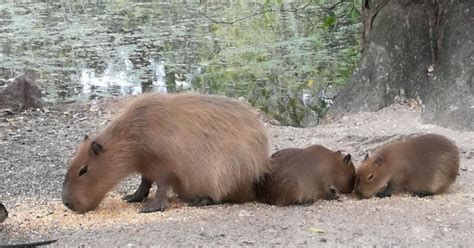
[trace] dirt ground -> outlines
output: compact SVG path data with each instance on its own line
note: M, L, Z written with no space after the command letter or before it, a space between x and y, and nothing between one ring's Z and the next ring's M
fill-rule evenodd
M175 246L254 246L258 247L279 246L360 247L474 247L474 132L462 132L420 123L420 109L411 109L402 105L394 105L374 113L363 113L347 116L336 122L312 128L297 128L276 126L266 123L272 151L288 147L303 147L312 144L322 144L333 149L339 149L352 154L357 166L365 154L386 142L400 137L422 133L436 133L444 135L455 141L460 148L462 160L460 174L456 182L447 194L424 198L418 198L403 194L381 199L358 200L352 195L342 197L340 201L320 201L308 206L276 207L258 203L215 205L201 208L189 207L175 198L171 202L171 208L162 213L138 214L141 204L127 204L120 200L121 195L132 192L139 184L136 176L120 185L108 196L97 210L83 215L73 213L62 206L60 199L61 186L67 167L67 163L84 134L94 132L112 117L121 100L112 100L112 104L76 104L51 108L45 112L35 111L12 115L5 111L0 113L0 199L10 212L9 218L0 225L0 245L39 240L58 239L52 246L104 246L108 247Z

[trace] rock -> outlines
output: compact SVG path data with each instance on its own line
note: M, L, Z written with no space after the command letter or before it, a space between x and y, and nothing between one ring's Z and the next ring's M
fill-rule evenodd
M1 223L8 217L8 213L5 207L1 202L0 205L0 223Z
M10 109L20 111L33 108L34 109L38 108L42 109L44 104L41 98L42 94L40 89L34 81L34 76L30 73L28 73L18 77L10 84L7 87L0 91L0 109Z

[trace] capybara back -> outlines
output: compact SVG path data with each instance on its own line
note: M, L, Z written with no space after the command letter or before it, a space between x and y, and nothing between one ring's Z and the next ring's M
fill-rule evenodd
M442 136L434 134L426 134L404 140L400 140L389 143L381 147L370 157L367 155L359 168L357 173L356 192L360 198L368 198L376 195L380 197L389 196L395 192L409 192L415 195L423 196L441 193L445 191L455 180L458 174L459 166L459 151L455 144L448 139Z
M314 145L303 149L299 148L287 148L279 151L273 154L270 159L270 170L256 186L256 190L259 200L270 204L279 205L301 204L310 203L318 199L334 199L336 189L343 193L349 193L353 191L355 176L355 169L350 155L344 155L340 152L334 152L321 145Z
M98 205L108 191L122 179L133 173L140 173L145 181L156 183L159 190L173 189L182 199L189 200L202 197L211 199L216 202L227 201L243 202L254 198L251 186L268 168L268 143L265 131L254 111L239 102L226 97L186 93L182 94L170 94L148 93L135 98L125 108L105 129L93 137L86 139L77 152L67 173L63 189L63 201L72 209L81 212L93 209ZM161 192L161 204L167 204L163 200L165 193Z

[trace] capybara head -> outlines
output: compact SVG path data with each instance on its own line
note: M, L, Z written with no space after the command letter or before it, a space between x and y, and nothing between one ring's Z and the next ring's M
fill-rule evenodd
M334 185L341 193L347 194L352 192L353 191L356 174L355 167L351 159L351 155L349 154L345 155L343 154L339 151L337 151L336 154L339 164L340 169L338 171Z
M370 198L374 196L378 193L384 190L388 185L389 178L388 171L385 164L386 162L382 157L378 156L373 156L371 157L367 154L361 164L357 172L357 176L356 180L355 191L357 195L360 199L365 199Z
M126 176L125 167L113 162L120 156L114 147L108 147L91 138L86 135L83 142L79 147L74 157L70 163L63 185L62 196L62 200L65 205L72 210L79 213L83 213L95 209L100 203L108 191L112 189L115 185L119 183L122 178ZM116 144L112 146L118 146L121 144Z

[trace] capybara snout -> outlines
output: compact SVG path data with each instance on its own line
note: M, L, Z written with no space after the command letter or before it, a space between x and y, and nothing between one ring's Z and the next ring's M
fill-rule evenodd
M71 164L63 183L62 196L62 200L65 206L74 211L81 213L95 209L100 203L105 194L120 180L126 176L126 169L120 168L114 170L105 162L115 157L125 155L119 154L113 154L114 150L106 151L102 145L97 141L85 136L83 142L80 146L71 162Z

